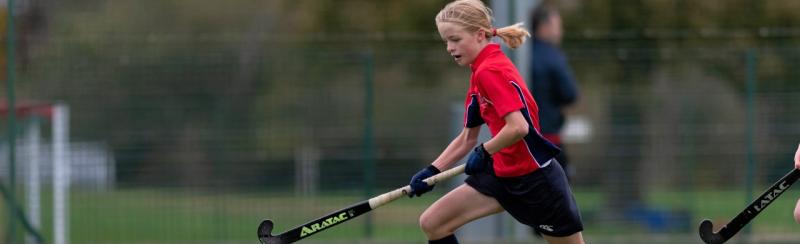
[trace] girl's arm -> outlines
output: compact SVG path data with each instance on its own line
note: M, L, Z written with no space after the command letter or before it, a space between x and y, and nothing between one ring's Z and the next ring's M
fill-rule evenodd
M799 198L794 211L794 218L797 223L800 224L800 200ZM800 145L798 145L798 148L795 155L794 160L795 168L800 169Z
M516 111L508 114L504 117L506 123L504 127L498 132L496 136L483 144L485 149L488 153L493 154L499 151L503 148L510 146L523 138L529 131L529 127L527 122L520 111Z
M443 171L449 168L454 163L464 157L468 153L470 152L477 142L477 138L480 132L480 126L476 127L470 128L465 127L462 131L446 148L432 164L437 168Z
M799 198L796 207L794 211L794 218L796 222L796 223L800 224L800 200Z
M800 145L798 145L798 148L795 155L794 160L795 168L800 169Z

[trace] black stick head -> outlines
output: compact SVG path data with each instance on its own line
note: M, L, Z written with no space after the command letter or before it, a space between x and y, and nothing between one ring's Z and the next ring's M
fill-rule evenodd
M274 227L274 223L270 220L269 219L262 221L262 222L259 226L257 231L258 237L262 244L282 244L289 243L284 241L280 238L272 235L272 231Z
M699 233L700 237L705 243L710 244L719 244L723 243L727 241L723 236L718 233L713 232L713 224L710 220L706 219L701 222L699 229Z

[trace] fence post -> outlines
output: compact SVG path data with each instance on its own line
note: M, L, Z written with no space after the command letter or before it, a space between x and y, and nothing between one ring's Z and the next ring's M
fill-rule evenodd
M40 230L41 228L41 194L40 161L39 152L40 154L40 138L41 132L39 119L35 117L30 120L28 128L26 142L27 152L26 163L24 172L26 172L26 190L28 209L28 215L30 224L33 229ZM26 243L35 243L38 241L33 233L29 233L27 237Z
M71 162L70 158L69 125L69 108L66 104L61 103L54 105L52 128L53 140L52 138L53 190L53 244L69 244L69 208L70 174L70 168Z
M15 117L16 113L15 96L15 61L15 50L14 7L14 0L7 0L7 44L6 50L7 54L6 58L7 64L7 92L8 118L9 176L9 189L11 198L9 203L8 228L8 239L9 243L17 243L16 236L16 211L19 210L15 208L16 188L16 171L15 167L16 155L16 130Z
M754 183L754 172L756 169L756 164L754 144L755 116L755 94L757 87L757 71L756 62L757 51L754 47L747 50L745 55L746 75L746 144L746 162L745 193L746 193L744 203L747 204L753 199ZM744 234L749 236L751 231L750 224L744 228Z
M372 50L368 50L363 54L364 80L364 110L363 153L364 181L364 190L365 198L370 198L373 194L375 174L375 156L373 115L374 109L374 63ZM372 214L367 214L364 229L366 238L372 238Z

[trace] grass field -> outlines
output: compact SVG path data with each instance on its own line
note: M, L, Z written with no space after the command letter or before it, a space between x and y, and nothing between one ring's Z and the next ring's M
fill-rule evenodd
M343 208L365 198L355 195L344 196L328 195L308 198L262 193L231 193L193 192L162 190L119 190L111 192L73 192L71 196L70 241L77 243L256 243L255 229L263 218L273 219L276 224L274 232L278 233L337 209ZM576 189L575 194L584 216L586 230L584 234L590 243L639 243L646 240L650 243L701 243L696 234L697 224L704 218L710 218L718 225L724 224L746 205L743 193L736 191L680 192L654 192L646 195L646 201L649 208L662 213L675 212L684 214L667 229L654 230L643 222L606 216L604 196L602 192L583 189ZM372 212L371 219L372 238L366 238L367 215L319 233L303 243L424 243L424 237L417 227L417 217L441 192L437 191L420 199L402 199ZM800 226L792 222L791 213L800 191L789 191L761 214L751 226L750 237L737 235L737 239L747 239L755 243L800 243ZM45 218L43 234L48 238L52 236L50 200L46 198L43 205ZM4 205L3 215L8 214Z

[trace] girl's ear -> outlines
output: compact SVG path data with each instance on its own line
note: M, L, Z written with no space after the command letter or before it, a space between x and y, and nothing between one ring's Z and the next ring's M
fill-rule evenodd
M487 34L485 30L481 29L479 29L476 34L477 34L477 37L479 42L484 40L487 39Z

